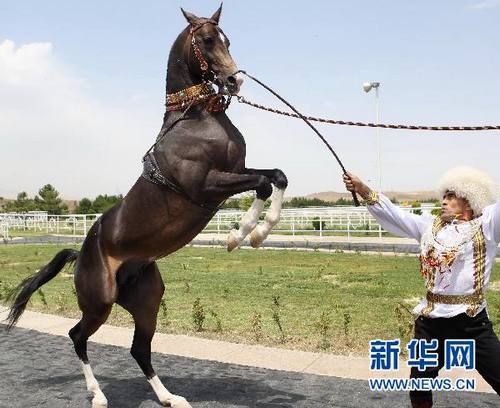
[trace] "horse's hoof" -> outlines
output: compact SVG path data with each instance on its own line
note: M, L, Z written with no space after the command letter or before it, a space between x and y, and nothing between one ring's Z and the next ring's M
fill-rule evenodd
M102 396L95 396L92 401L92 408L107 408L108 406L108 402L106 398L105 398L103 394Z
M231 230L228 236L227 241L227 251L230 252L236 248L237 248L239 243L236 237L235 236L237 232L236 230Z
M253 248L258 248L263 242L264 238L260 231L259 230L258 226L251 232L250 237L250 243Z
M176 408L192 408L192 406L188 403L186 399L180 396L173 395L166 403L162 404L167 407Z

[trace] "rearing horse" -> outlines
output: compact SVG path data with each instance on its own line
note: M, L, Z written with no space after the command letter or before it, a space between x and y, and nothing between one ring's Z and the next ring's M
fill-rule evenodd
M121 202L102 215L91 228L79 252L69 249L61 250L51 262L34 275L27 278L19 285L8 319L11 328L22 314L31 295L41 286L54 277L69 262L75 261L75 286L82 318L69 332L82 366L88 388L93 394L93 407L107 407L107 400L93 374L87 354L87 340L107 319L115 302L128 310L134 319L135 329L131 353L146 376L161 403L176 408L187 408L191 405L182 397L169 393L155 373L151 364L151 343L156 327L157 315L164 290L164 284L155 261L179 249L188 243L206 226L217 210L219 205L232 195L251 190L256 190L256 198L241 222L239 230L232 230L228 239L228 250L235 249L250 232L252 246L258 246L278 221L284 191L287 185L287 178L282 171L249 169L245 167L245 142L242 135L225 114L226 98L239 92L242 79L228 49L229 41L218 25L221 12L221 6L210 19L200 18L182 10L189 24L180 34L174 43L169 56L167 76L167 109L157 142L144 158L144 172ZM264 224L256 225L265 201L272 195L273 185L277 188ZM218 85L219 93L215 93L212 83Z

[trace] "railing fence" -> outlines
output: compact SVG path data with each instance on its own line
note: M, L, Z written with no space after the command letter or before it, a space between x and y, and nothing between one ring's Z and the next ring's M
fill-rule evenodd
M345 235L349 238L354 235L363 235L382 236L385 232L378 223L370 214L365 207L315 207L307 208L282 209L280 221L272 232L276 234L301 235ZM45 234L85 236L92 225L101 214L48 215L44 211L24 214L0 214L0 234L5 239L18 235L38 235ZM245 212L240 210L220 210L207 225L203 232L221 234L238 227L241 219ZM429 213L437 207L426 206L421 208L400 207L405 211L412 212L416 211ZM264 211L261 220L266 216Z
M22 235L38 235L42 234L69 235L77 236L86 235L88 231L100 214L90 214L82 215L78 214L66 215L48 215L47 213L38 212L22 214L8 213L0 214L0 223L3 227L0 230L4 237L9 235L14 236L15 234Z

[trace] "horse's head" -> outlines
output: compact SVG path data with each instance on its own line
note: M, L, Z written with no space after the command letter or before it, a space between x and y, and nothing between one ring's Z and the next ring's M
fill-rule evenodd
M216 83L222 93L235 95L239 92L243 79L242 75L238 73L238 69L229 52L229 48L230 42L218 25L222 8L222 4L211 18L200 18L191 13L181 9L185 17L189 24L187 37L185 46L187 62L191 73Z

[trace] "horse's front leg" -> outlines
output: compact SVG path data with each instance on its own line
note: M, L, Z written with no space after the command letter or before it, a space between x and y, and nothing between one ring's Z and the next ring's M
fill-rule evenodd
M251 233L250 238L251 247L258 248L267 237L274 226L279 222L283 199L285 190L289 184L286 175L280 169L267 170L251 169L246 170L251 174L260 174L270 179L275 188L269 210L267 211L264 223L256 225L256 226Z
M272 187L271 180L264 174L251 173L250 171L240 174L215 171L211 171L207 177L205 184L204 192L213 195L219 195L223 194L229 196L252 190L256 190L256 197L250 208L240 221L238 230L235 229L231 230L228 237L227 246L228 251L234 250L257 225L259 217L264 208L264 202L272 195Z

